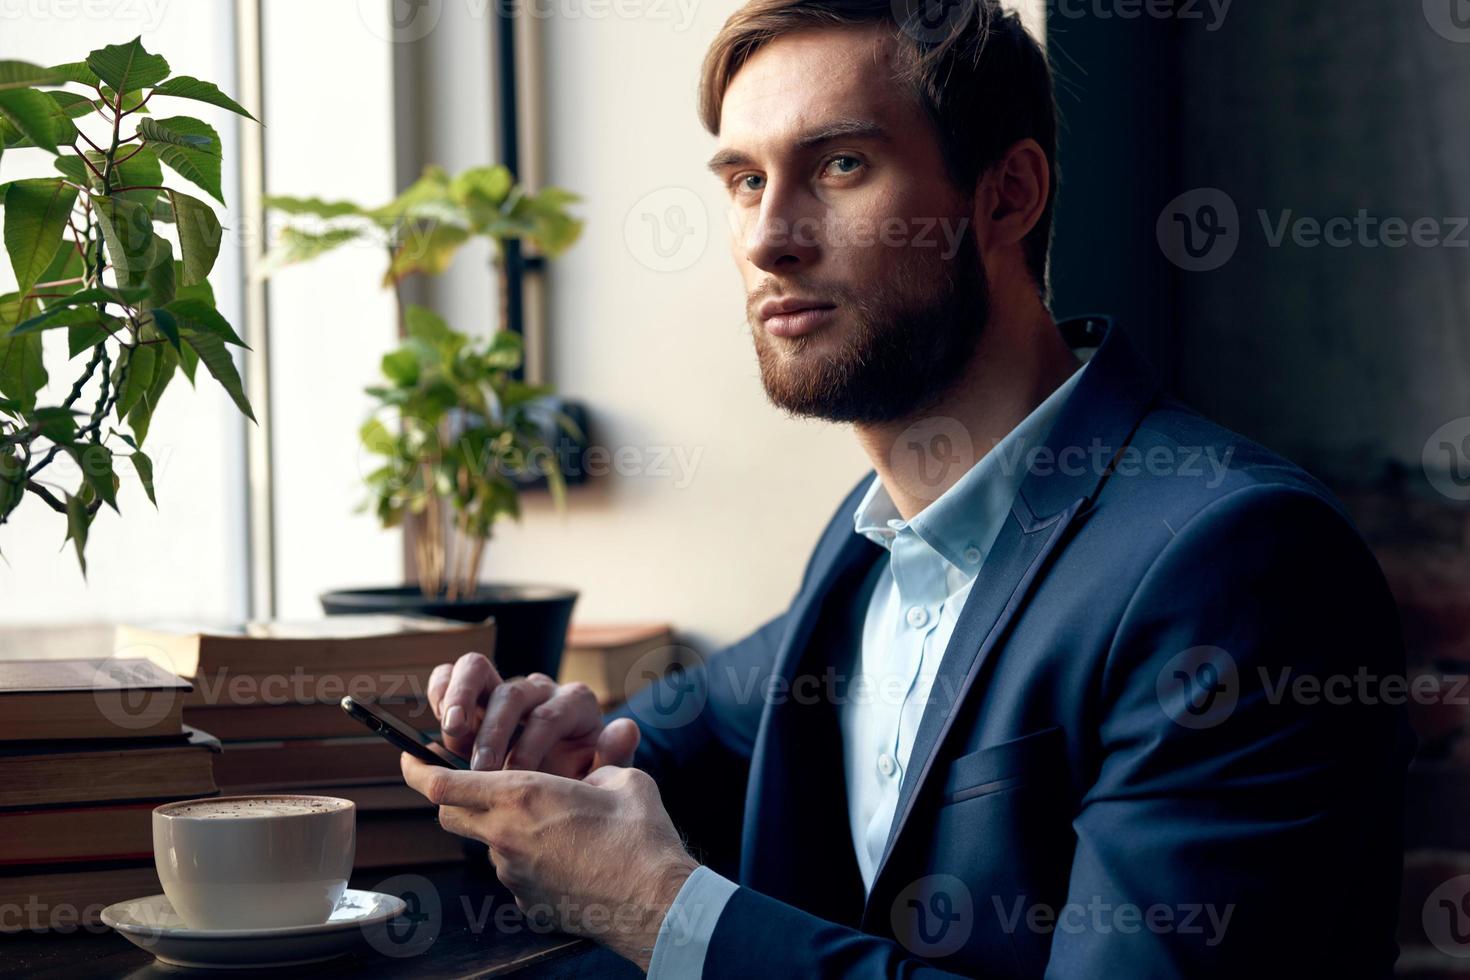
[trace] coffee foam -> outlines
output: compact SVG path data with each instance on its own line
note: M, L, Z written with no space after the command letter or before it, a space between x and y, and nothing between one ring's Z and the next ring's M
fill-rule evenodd
M196 819L241 819L297 816L324 813L340 810L351 804L347 801L322 797L276 798L264 797L209 800L201 800L171 807L163 811L166 816Z

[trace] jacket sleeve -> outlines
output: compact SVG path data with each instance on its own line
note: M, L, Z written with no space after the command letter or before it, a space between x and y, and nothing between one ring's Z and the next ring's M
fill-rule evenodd
M1347 519L1321 496L1282 486L1259 486L1233 492L1196 514L1161 552L1127 606L1097 680L1095 753L1073 824L1077 839L1065 906L1018 922L1052 934L1047 977L1390 976L1394 962L1403 775L1414 743L1400 699L1384 696L1404 674L1396 611L1375 561ZM939 977L949 975L890 941L824 921L743 887L729 897L711 938L704 976Z
M1324 498L1300 489L1267 485L1243 488L1215 502L1181 528L1145 577L1125 612L1102 675L1096 773L1073 824L1077 838L1067 901L1073 906L1108 905L1129 910L1127 932L1117 911L1054 934L1047 976L1390 976L1396 955L1403 779L1415 743L1404 706L1402 642L1395 605L1374 558L1346 517Z
M710 656L706 662L667 675L637 693L609 717L632 717L639 726L641 739L633 765L646 770L657 781L664 804L695 856L721 873L734 875L738 865L741 829L751 755L763 707L765 687L786 622L785 614L774 618L742 640Z

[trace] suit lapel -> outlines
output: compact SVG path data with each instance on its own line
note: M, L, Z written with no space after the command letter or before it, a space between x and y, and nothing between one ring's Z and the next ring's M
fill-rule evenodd
M1120 331L1109 327L1097 353L1060 414L1045 443L1054 460L1068 447L1104 447L1105 466L1032 471L1024 480L1000 534L983 563L940 664L907 765L896 812L870 894L878 893L897 843L908 824L925 781L929 777L966 698L972 693L993 653L1003 644L1009 629L1027 597L1098 495L1117 457L1130 440L1158 390L1157 382Z
M772 699L757 734L746 801L740 883L830 920L855 925L861 915L864 891L848 826L847 801L840 726L836 707L822 683L828 666L843 670L832 658L858 641L873 565L884 553L881 547L854 532L849 519L858 497L852 496L831 525L819 551L812 582L792 606L792 625L779 651L770 684L761 692Z
M1020 506L1014 507L964 605L934 680L930 699L924 711L900 789L899 802L875 880L881 880L888 859L913 810L919 787L923 785L957 716L959 708L974 687L990 655L1003 640L1007 630L1030 589L1043 572L1050 556L1060 547L1071 525L1088 506L1084 497L1048 520L1038 521Z

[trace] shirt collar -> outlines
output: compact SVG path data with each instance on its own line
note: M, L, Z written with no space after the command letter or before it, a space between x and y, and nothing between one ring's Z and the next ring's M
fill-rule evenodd
M1026 474L1025 453L1044 444L1052 424L1086 368L1084 364L1004 437L943 494L905 523L877 474L854 512L855 531L889 549L895 536L907 528L945 560L971 578L975 575L1002 527Z

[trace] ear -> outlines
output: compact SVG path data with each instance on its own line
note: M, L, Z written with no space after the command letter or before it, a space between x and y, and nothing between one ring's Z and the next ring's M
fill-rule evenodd
M1017 143L983 176L980 191L976 197L977 210L983 208L984 214L978 214L983 244L989 248L999 248L1020 243L1030 234L1042 217L1051 193L1050 161L1035 139L1028 138Z

